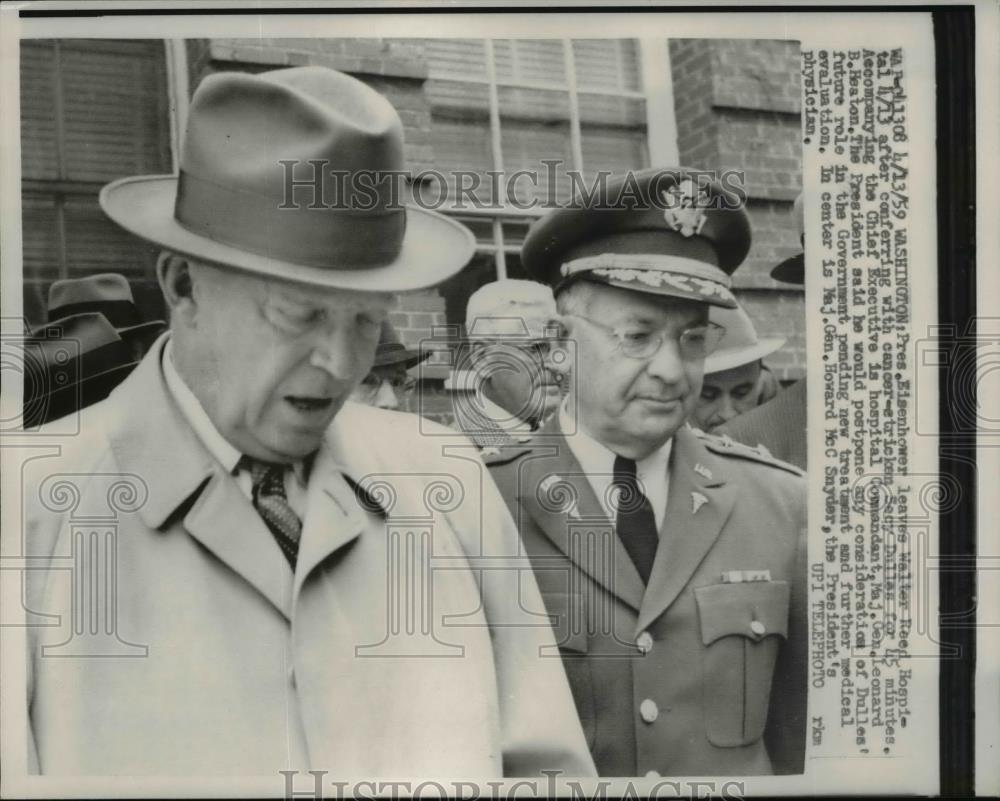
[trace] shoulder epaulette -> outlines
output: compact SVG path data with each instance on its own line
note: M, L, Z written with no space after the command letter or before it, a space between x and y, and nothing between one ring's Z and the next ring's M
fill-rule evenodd
M733 440L729 435L718 435L705 432L697 428L691 428L708 449L712 452L723 456L746 459L790 472L798 476L806 476L805 472L796 466L773 456L763 444L759 444L755 447Z

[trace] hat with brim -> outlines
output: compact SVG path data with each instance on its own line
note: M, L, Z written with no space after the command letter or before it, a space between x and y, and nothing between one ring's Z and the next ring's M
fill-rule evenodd
M49 286L47 316L49 321L56 321L74 315L96 312L104 315L121 338L128 340L141 339L151 339L161 332L166 325L165 321L160 320L144 322L135 303L130 285L125 276L115 273L101 273L76 278L56 280Z
M718 348L706 357L704 365L704 374L707 375L725 371L757 361L781 348L787 340L779 337L769 337L759 338L751 319L744 309L739 306L733 309L717 307L712 308L709 315L710 321L725 328L726 332Z
M643 293L673 297L730 308L737 304L731 290L730 275L746 257L751 243L749 219L744 207L745 197L732 187L724 186L704 172L682 167L665 167L627 173L597 185L590 195L579 194L571 203L550 213L533 224L522 247L521 260L531 276L550 285L556 295L578 279Z
M101 313L86 313L61 318L31 331L24 343L24 389L23 424L27 429L70 414L104 399L136 366L131 350Z
M404 345L395 329L387 319L382 324L379 343L376 350L373 368L396 367L406 370L425 360L431 356L432 350L417 350L408 348Z
M404 169L402 123L387 99L355 78L324 67L301 67L257 74L219 73L206 77L192 98L178 175L131 176L103 187L99 202L107 215L126 230L164 248L192 258L257 274L314 286L367 291L397 292L432 287L457 273L474 254L475 242L470 230L443 215L401 202Z
M537 341L549 339L558 332L558 315L552 291L548 286L537 282L515 279L504 279L488 283L476 290L469 298L466 308L466 335L469 340L516 340Z

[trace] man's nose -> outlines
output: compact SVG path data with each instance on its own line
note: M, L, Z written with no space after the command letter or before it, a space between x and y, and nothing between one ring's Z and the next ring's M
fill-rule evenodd
M647 365L647 372L651 375L670 385L678 383L685 379L684 363L681 356L679 344L675 338L666 337L657 353L651 358Z
M398 409L400 405L399 399L390 382L386 380L382 380L376 393L373 405L378 408L385 409Z
M310 361L311 365L323 370L337 380L346 380L352 377L356 371L358 360L358 350L356 344L349 335L343 332L334 331L318 334L313 345Z
M732 398L728 393L724 393L720 399L716 414L721 420L721 422L726 422L736 417L739 413L734 403Z

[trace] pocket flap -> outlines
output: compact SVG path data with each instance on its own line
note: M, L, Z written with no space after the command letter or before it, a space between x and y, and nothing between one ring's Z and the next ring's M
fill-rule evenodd
M584 617L583 599L581 593L555 592L543 593L543 600L552 624L556 643L560 649L583 653L588 652L587 623Z
M707 646L723 636L738 635L758 641L774 633L787 639L790 587L786 581L769 581L710 585L694 589L699 614L703 644Z

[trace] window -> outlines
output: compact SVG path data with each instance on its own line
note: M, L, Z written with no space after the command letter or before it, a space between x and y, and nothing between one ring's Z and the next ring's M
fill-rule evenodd
M129 277L151 277L157 249L131 236L110 222L99 209L97 194L105 183L130 175L172 172L165 49L163 41L80 40L25 40L21 42L21 120L23 243L26 314L34 324L44 319L46 285L56 278L107 271L119 272Z
M475 194L483 203L500 200L501 210L453 210L453 216L474 230L478 245L476 259L460 274L442 287L449 324L462 324L467 297L482 284L504 277L526 278L517 255L530 223L544 211L523 209L533 199L546 206L569 201L573 186L567 170L575 170L588 185L599 170L617 172L649 166L646 100L643 92L638 41L623 39L492 39L424 39L428 64L426 90L432 113L431 137L436 170L449 180L449 197L456 197L455 173L461 171L479 176L481 187ZM512 184L510 199L503 184L497 190L487 171L504 172L508 177L523 169L539 176L536 182L524 177ZM559 165L544 164L558 159Z

